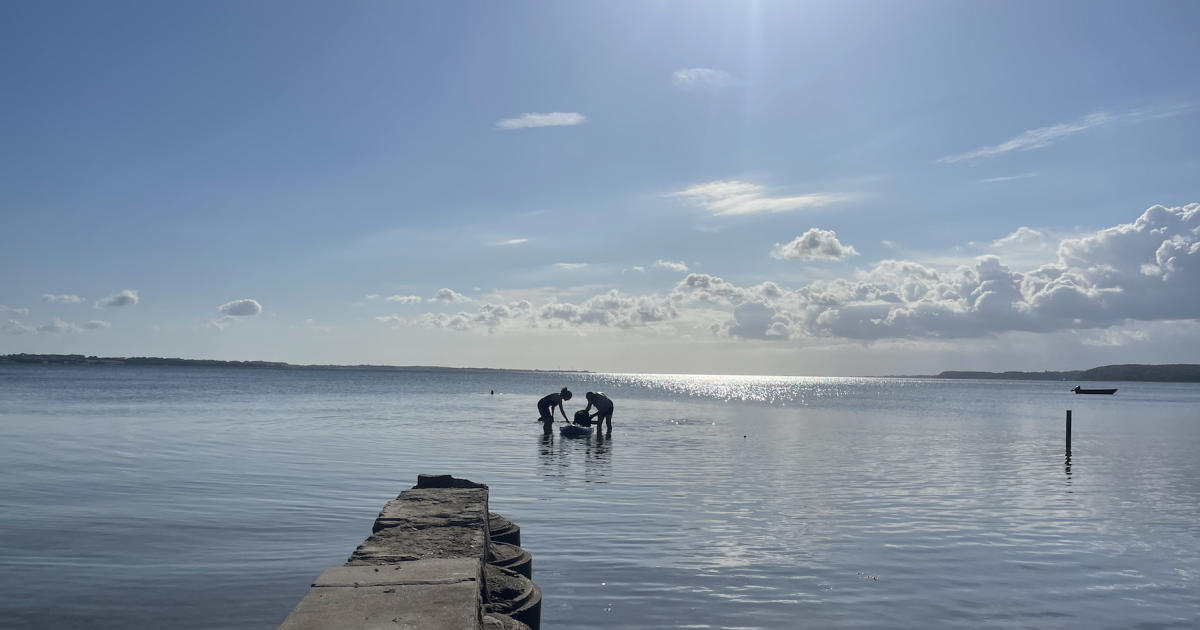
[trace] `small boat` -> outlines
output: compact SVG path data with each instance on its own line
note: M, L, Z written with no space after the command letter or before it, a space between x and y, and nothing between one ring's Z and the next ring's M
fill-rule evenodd
M560 434L565 437L581 437L590 436L592 432L591 427L586 427L572 424L568 424L560 427Z
M1109 395L1114 394L1117 390L1116 388L1110 389L1083 389L1079 386L1076 386L1072 391L1077 394L1105 394Z

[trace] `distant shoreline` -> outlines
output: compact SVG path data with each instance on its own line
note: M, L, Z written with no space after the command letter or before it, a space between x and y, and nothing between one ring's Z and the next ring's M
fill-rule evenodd
M236 361L150 357L104 357L77 355L40 354L21 354L0 355L0 365L79 365L124 366L185 367L225 367L312 370L318 369L341 370L408 371L448 371L560 373L591 373L586 370L551 370L471 367L408 366L372 365L299 365L282 362L260 361Z
M103 357L79 355L45 354L22 354L0 355L0 365L88 365L178 367L225 367L309 370L425 371L460 372L511 372L592 374L587 370L556 370L472 367L362 365L303 365L266 361L236 361L151 357ZM1124 364L1097 367L1088 370L1066 371L1020 372L944 371L936 375L895 375L864 378L903 378L941 380L975 380L1117 382L1159 382L1200 383L1200 364L1170 364L1158 365Z
M903 378L944 379L963 380L1019 380L1023 381L1144 382L1166 382L1195 383L1200 382L1200 364L1167 364L1159 365L1123 364L1103 366L1086 370L1068 371L1022 372L1018 371L998 372L962 371L944 371L937 375L908 376Z

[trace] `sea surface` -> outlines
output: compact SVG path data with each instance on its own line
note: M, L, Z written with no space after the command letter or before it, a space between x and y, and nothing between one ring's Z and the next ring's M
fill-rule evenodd
M424 473L448 473L490 485L492 509L519 524L544 596L544 629L624 628L1200 628L1200 385L1119 383L1116 396L1077 396L1067 391L1074 383L884 379L90 366L0 366L0 628L192 628L273 629L283 620L324 567L341 565L367 535L380 508ZM581 407L585 390L605 391L616 403L611 438L543 439L534 403L564 385L577 394L567 412ZM1074 414L1073 451L1064 453L1064 415Z

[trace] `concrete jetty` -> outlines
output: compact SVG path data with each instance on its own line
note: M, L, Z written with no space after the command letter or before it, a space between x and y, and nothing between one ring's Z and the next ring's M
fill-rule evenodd
M399 628L429 630L540 630L541 591L532 581L533 557L520 547L520 528L497 514L488 511L488 486L447 475L419 475L417 484L386 505L374 522L371 535L356 549L344 566L327 568L279 628L283 630L357 630Z

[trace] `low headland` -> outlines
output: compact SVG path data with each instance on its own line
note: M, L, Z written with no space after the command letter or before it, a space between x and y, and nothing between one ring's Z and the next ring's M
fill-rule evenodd
M927 376L922 378L955 379L1025 380L1046 381L1168 382L1189 383L1200 382L1200 364L1173 364L1159 365L1123 364L1103 366L1086 370L1053 372L1025 372L1011 371L1005 372L945 371L935 376Z

